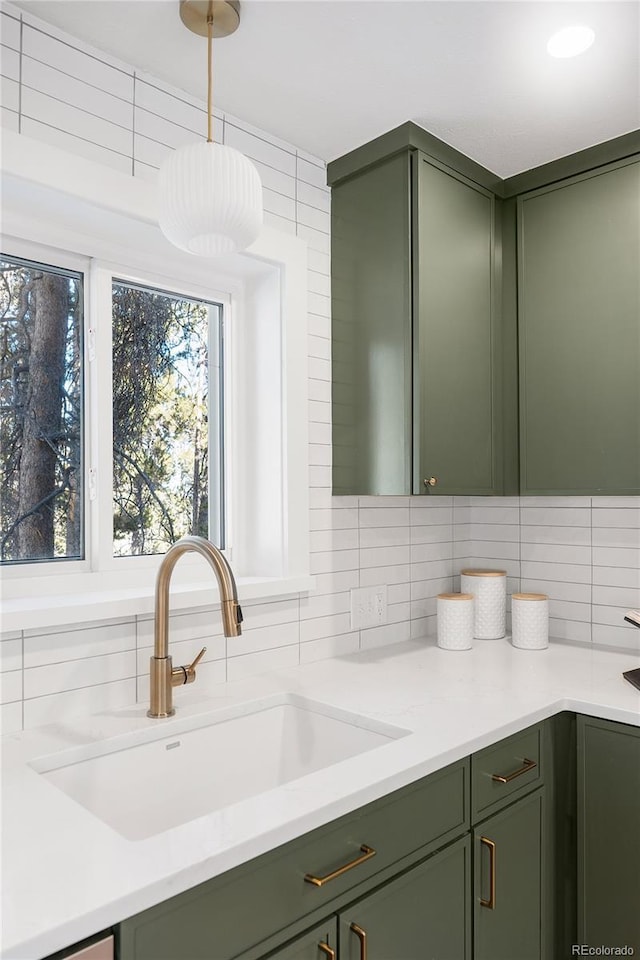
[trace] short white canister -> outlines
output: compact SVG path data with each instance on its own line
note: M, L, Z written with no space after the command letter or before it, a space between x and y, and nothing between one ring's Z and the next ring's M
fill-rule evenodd
M512 643L514 647L521 649L544 649L548 647L549 625L549 603L547 595L532 593L517 593L512 595Z
M506 571L472 568L461 570L461 593L471 593L474 597L475 622L474 635L476 639L496 639L504 637L506 632Z
M450 650L471 650L474 632L474 600L472 594L458 593L445 593L437 596L437 644L440 648Z

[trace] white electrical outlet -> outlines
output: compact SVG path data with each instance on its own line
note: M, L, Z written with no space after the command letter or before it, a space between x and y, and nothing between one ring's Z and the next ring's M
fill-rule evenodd
M351 589L351 630L357 630L380 625L387 622L387 585Z

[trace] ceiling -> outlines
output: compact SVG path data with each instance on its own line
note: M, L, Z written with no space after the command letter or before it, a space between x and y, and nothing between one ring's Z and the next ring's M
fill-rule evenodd
M409 119L414 121L503 178L640 127L640 4L634 0L600 0L596 2L537 0L242 0L241 25L234 35L214 43L214 103L220 108L325 160L331 160ZM16 5L134 66L202 99L206 94L206 42L185 29L178 16L178 0L24 0ZM552 59L545 50L547 39L554 31L573 23L584 23L596 30L596 42L589 51L573 59Z

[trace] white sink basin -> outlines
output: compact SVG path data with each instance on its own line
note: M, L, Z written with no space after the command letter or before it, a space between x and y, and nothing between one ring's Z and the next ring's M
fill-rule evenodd
M163 722L132 734L38 758L29 765L41 775L129 840L142 840L216 810L303 777L308 774L387 743L410 732L291 694L279 694L270 698L199 716Z

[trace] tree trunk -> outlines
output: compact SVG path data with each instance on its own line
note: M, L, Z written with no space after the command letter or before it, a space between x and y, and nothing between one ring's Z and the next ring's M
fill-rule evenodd
M18 559L46 559L55 556L54 529L54 500L52 496L56 485L56 442L61 429L62 391L69 303L68 278L46 273L35 283L32 295L33 326L29 362L29 379L20 462L18 516L26 518L18 526Z

